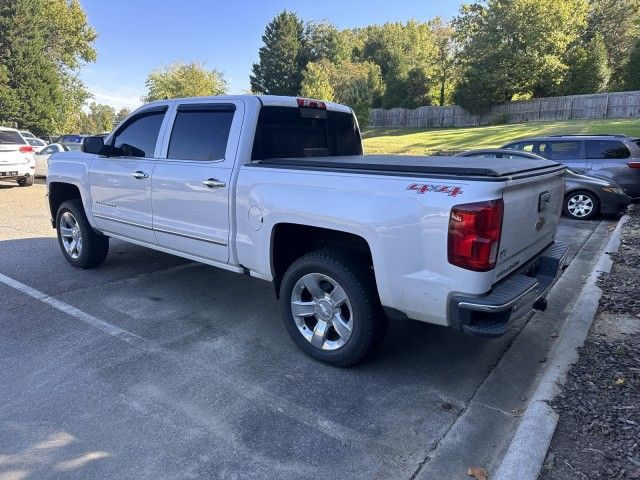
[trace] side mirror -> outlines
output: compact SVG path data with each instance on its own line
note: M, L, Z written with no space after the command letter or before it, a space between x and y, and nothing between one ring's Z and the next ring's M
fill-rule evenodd
M104 154L105 147L104 142L104 137L100 136L92 136L83 138L81 146L81 150L86 153L97 154Z

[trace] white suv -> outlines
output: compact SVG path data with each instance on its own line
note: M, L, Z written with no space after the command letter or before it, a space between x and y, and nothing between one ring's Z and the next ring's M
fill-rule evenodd
M35 162L34 151L32 146L28 143L18 130L12 128L0 127L0 180L16 180L19 186L30 186L34 184Z

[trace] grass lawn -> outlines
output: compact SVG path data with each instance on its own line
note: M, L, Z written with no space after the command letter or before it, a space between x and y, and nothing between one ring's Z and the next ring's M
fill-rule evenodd
M440 152L462 151L471 149L499 147L513 140L526 137L555 134L582 133L620 133L640 137L640 118L626 119L572 120L568 121L540 122L479 127L437 128L381 128L367 131L363 133L365 154L388 153L392 154L419 155L433 154Z

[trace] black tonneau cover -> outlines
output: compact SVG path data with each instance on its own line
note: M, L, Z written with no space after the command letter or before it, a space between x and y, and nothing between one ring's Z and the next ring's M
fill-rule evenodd
M351 156L265 159L253 163L258 165L285 168L319 169L335 171L339 170L362 171L362 173L385 173L417 176L432 175L484 177L503 178L528 173L539 173L552 167L565 168L555 161L543 159L519 159L431 156L371 155L357 155Z

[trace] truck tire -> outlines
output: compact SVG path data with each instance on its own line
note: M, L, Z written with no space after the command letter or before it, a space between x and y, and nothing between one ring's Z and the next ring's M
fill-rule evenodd
M305 353L318 360L336 366L351 366L363 360L380 342L385 334L388 320L381 307L373 273L368 263L338 251L322 250L305 254L290 265L283 277L280 295L281 310L286 329L294 341Z
M20 187L24 187L31 186L34 184L34 176L28 176L18 180L17 182Z
M75 267L83 269L96 267L103 263L106 258L109 247L109 238L95 232L87 220L81 200L76 199L63 202L58 209L56 217L56 228L59 245L67 261Z
M576 190L565 195L563 210L564 214L570 218L580 220L590 220L596 217L600 214L600 201L597 195L591 192L583 190Z

